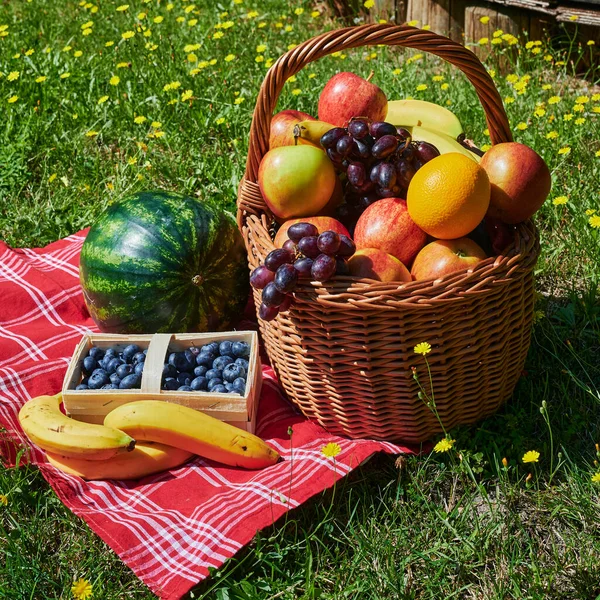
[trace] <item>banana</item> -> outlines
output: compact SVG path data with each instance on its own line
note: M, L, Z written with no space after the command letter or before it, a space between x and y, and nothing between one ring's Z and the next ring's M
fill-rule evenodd
M118 454L133 450L136 441L125 433L102 425L85 423L69 418L60 411L62 395L58 394L54 396L40 396L27 401L19 412L19 420L23 429L31 441L46 451L65 456L76 458L84 458L90 460L105 460Z
M429 130L423 127L414 126L405 127L411 134L413 140L418 141L424 141L433 144L439 151L442 154L453 152L462 154L479 163L481 159L478 155L468 150L457 141L443 134Z
M320 139L326 132L335 127L334 125L323 121L311 121L308 120L297 123L294 127L294 136L298 144L309 144L321 148Z
M137 479L179 466L188 460L193 454L181 449L156 443L146 442L135 445L135 449L131 452L115 456L106 461L90 460L62 456L47 452L47 457L49 462L63 472L90 480L119 479Z
M388 102L388 109L385 121L397 126L405 127L416 126L424 127L428 129L448 136L455 139L464 132L462 126L456 115L446 108L434 103L420 100L397 100Z
M153 441L176 447L227 465L256 469L275 464L280 456L258 437L188 407L163 401L144 400L131 402L120 406L107 414L104 421L105 426L117 428L142 441Z

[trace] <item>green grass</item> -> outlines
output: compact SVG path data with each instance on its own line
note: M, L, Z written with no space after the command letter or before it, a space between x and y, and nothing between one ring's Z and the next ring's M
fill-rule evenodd
M600 458L594 444L600 441L600 314L599 291L600 230L591 226L592 211L600 212L600 116L596 71L574 78L594 48L577 45L573 28L539 46L496 44L486 59L506 105L516 140L530 145L543 155L553 172L552 196L536 217L543 243L537 270L538 311L526 371L507 406L475 427L451 430L452 451L399 461L384 457L373 459L342 483L278 522L194 591L194 598L352 598L595 599L600 596L600 487L591 480ZM260 3L255 17L246 16L255 6L207 1L186 14L187 4L131 1L128 11L116 12L117 2L103 2L96 13L76 3L35 0L4 3L0 8L0 25L9 25L7 36L0 38L0 238L15 246L40 246L91 224L106 205L130 191L159 187L215 198L233 210L238 182L243 174L252 107L269 60L319 31L338 26L324 15L313 19L314 4L306 3L300 16L281 0ZM154 597L95 535L66 509L34 468L1 469L0 490L9 503L0 507L0 597L11 600L69 598L72 579L84 577L94 584L94 597L108 599ZM473 89L459 72L433 58L406 51L378 47L356 50L312 64L286 85L278 106L314 112L320 88L337 69L373 76L390 98L417 97L448 105L461 119L469 136L480 146L486 145L485 122ZM527 450L540 451L540 462L525 466L520 459ZM135 26L140 11L148 14L140 22L152 30L149 38ZM215 30L214 24L230 20L234 26ZM82 35L82 25L93 20L90 35ZM124 31L135 31L133 39L121 39ZM178 81L180 87L164 91L165 85ZM566 205L551 202L564 195Z

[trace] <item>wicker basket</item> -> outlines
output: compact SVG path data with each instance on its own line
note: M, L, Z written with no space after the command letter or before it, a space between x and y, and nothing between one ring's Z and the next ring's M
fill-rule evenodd
M469 271L455 273L436 281L419 281L400 285L340 276L325 284L313 283L298 286L291 309L270 322L259 321L265 348L286 392L304 414L337 435L419 443L442 431L434 413L419 396L419 388L411 370L415 366L421 383L430 394L430 384L423 358L412 351L417 342L429 342L433 348L428 356L437 412L446 428L474 422L495 412L510 396L521 373L529 347L534 298L533 271L539 252L539 239L534 225L529 221L516 227L512 244L500 256L488 258ZM326 55L356 47L383 44L409 47L436 54L459 68L473 84L484 109L492 143L509 142L512 138L505 110L493 82L476 56L463 46L437 34L409 27L383 24L359 26L328 32L306 41L278 59L266 75L257 100L251 128L246 172L239 189L238 221L246 242L251 269L257 267L274 247L269 231L272 219L256 182L260 161L268 149L270 121L284 83L307 64ZM254 292L257 308L260 303L260 292Z

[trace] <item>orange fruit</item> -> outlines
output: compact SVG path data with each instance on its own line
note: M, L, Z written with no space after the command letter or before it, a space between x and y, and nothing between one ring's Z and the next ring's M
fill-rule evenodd
M454 239L463 237L475 229L485 216L490 202L491 186L485 170L477 163L468 157L458 153L447 153L439 156L426 163L413 176L407 191L407 207L409 215L418 226L431 236L441 239Z

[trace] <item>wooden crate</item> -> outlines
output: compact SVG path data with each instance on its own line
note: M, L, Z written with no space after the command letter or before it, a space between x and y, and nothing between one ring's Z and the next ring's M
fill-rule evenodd
M195 409L245 430L254 433L257 408L262 382L261 366L258 348L258 335L253 331L218 332L220 333L132 335L100 334L86 334L76 348L63 382L63 401L66 413L75 419L92 423L102 423L106 414L120 405L137 400L160 400L177 403ZM201 346L214 341L220 342L226 340L247 342L250 346L249 366L245 395L199 391L186 392L161 390L162 369L168 352L182 351L192 346ZM82 361L92 346L103 348L115 347L121 350L132 342L148 350L141 382L141 389L123 390L75 390L82 379Z

